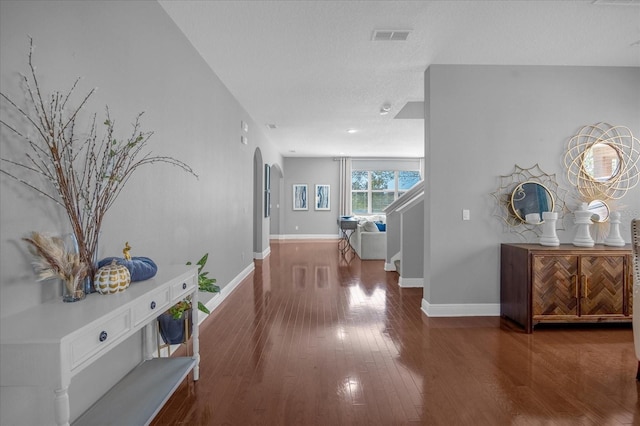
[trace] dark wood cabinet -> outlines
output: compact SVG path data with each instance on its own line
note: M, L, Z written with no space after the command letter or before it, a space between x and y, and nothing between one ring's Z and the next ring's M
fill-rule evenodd
M577 247L565 244L555 247L549 247L533 244L501 244L501 316L522 325L529 334L535 325L542 322L631 322L631 307L632 284L631 273L631 246L613 247L598 245L588 248Z

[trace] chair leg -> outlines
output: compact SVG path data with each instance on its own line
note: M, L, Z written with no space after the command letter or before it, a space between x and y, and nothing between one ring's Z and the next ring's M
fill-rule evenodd
M640 381L640 359L638 362L638 368L636 378L636 380Z

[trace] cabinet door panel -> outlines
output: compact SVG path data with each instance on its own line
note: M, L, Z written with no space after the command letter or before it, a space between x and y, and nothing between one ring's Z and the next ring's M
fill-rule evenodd
M533 256L532 273L532 307L533 315L562 315L577 316L577 300L576 296L577 288L577 258L573 256Z
M582 297L580 303L580 307L581 315L624 315L624 285L625 279L624 256L581 256Z

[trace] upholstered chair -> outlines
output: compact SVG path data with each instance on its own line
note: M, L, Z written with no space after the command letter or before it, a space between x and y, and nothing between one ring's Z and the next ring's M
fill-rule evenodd
M633 331L636 356L638 359L638 367L636 379L640 381L640 218L632 219L631 226L633 257L633 275Z

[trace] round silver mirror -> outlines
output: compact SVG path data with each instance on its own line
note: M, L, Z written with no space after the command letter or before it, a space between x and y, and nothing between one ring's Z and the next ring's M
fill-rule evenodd
M604 201L600 200L594 200L589 203L586 209L592 213L591 218L592 222L599 223L606 222L608 219L610 214L610 210L608 206Z
M608 181L617 175L621 169L621 156L617 149L610 144L601 142L595 143L584 152L583 161L583 167L586 174L592 179L598 182L604 182Z
M550 191L543 185L537 182L531 181L527 181L516 186L511 195L510 206L513 213L520 221L530 223L541 223L531 219L536 213L541 220L542 212L552 212L554 209L554 200Z

